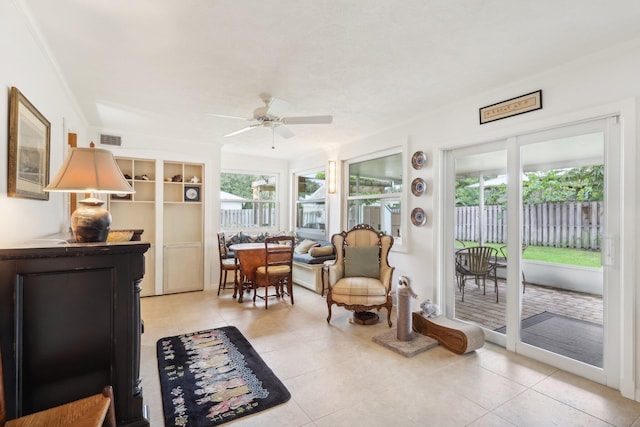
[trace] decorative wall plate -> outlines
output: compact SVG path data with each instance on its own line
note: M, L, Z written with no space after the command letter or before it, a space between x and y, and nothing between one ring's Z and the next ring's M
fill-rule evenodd
M421 178L416 178L412 181L411 186L411 190L414 196L419 196L423 195L426 190L426 185L425 181Z
M411 160L413 168L417 170L422 168L426 163L427 158L424 152L422 151L416 151L413 155Z
M414 208L412 211L411 215L411 219L412 223L416 226L421 226L425 224L426 222L426 215L423 209L421 208Z

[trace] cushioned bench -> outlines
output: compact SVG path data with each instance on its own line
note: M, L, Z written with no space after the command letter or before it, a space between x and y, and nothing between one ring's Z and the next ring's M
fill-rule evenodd
M322 268L325 261L334 260L336 255L333 252L333 248L330 242L321 240L314 240L316 245L304 252L304 248L302 253L294 251L293 264L293 281L297 284L320 294L322 293ZM309 242L312 239L304 239ZM302 240L299 244L301 247Z

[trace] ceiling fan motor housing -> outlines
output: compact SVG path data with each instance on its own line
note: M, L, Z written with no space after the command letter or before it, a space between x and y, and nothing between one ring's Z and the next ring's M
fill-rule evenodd
M253 114L253 118L261 121L267 118L267 114L268 108L267 106L263 107L260 107L254 110Z

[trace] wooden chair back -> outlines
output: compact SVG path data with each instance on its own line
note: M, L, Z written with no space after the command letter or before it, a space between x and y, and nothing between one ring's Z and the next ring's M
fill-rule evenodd
M294 238L291 236L274 236L265 238L264 263L256 269L256 273L253 286L254 290L254 294L253 301L256 301L258 287L265 287L265 297L259 296L265 300L265 309L268 309L268 300L269 296L273 296L282 297L285 293L285 289L291 300L291 304L294 305L292 276L294 244ZM269 295L269 286L274 286L276 291L275 295Z
M274 268L277 267L288 267L288 273L291 274L294 248L294 238L291 236L274 236L265 238L265 261L264 263L266 276L268 278L270 274L269 270L274 271L282 271L282 268Z
M217 233L217 234L219 253L219 258L222 263L223 259L227 258L227 250L225 234L221 232Z

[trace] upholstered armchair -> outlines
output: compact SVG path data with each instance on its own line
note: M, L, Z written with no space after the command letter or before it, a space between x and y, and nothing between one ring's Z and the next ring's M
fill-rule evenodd
M326 268L325 279L328 283L328 292L327 297L328 315L327 320L329 324L332 314L331 310L333 304L356 312L363 312L373 309L387 308L387 319L390 328L392 325L391 318L392 300L391 295L393 268L388 263L388 253L393 244L393 237L377 231L367 224L360 224L351 229L332 236L332 242L336 255L336 261Z

